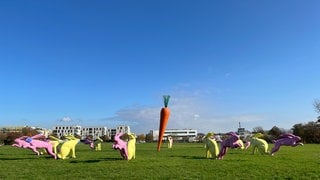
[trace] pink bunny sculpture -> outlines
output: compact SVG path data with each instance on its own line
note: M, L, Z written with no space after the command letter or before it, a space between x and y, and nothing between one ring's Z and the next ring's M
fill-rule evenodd
M25 141L29 143L33 146L37 148L44 148L48 154L49 154L55 159L57 159L57 157L55 153L53 152L53 148L52 144L47 141L44 141L36 139L31 138L27 138Z
M220 152L218 156L218 159L223 159L223 157L227 152L228 148L237 148L242 147L242 144L237 140L240 140L239 134L238 136L237 134L233 132L229 132L228 134L230 137L222 141L220 147L221 145L220 149Z
M53 148L53 152L56 154L58 153L58 149L57 151L58 148L58 145L64 142L60 139L53 136L49 136L49 143L52 144Z
M124 133L119 133L117 134L116 134L114 138L114 142L112 146L113 149L118 150L119 150L120 154L123 159L128 160L128 155L127 142L121 139L121 137L123 134Z
M39 156L40 153L37 150L35 146L33 146L29 143L24 140L28 137L27 136L23 136L19 138L17 138L13 141L16 143L12 144L12 146L22 148L30 149L34 152Z
M50 143L51 144L53 149L53 153L56 154L58 153L57 149L58 145L62 143L63 142L62 140L57 138L53 136L49 136L48 139L45 135L41 134L38 134L33 136L30 138L35 139L42 140Z
M294 147L299 145L303 145L304 144L300 142L301 140L302 139L298 136L292 134L286 133L288 134L283 134L278 137L274 142L274 146L271 151L271 155L275 155L273 154L279 150L281 146L290 146Z

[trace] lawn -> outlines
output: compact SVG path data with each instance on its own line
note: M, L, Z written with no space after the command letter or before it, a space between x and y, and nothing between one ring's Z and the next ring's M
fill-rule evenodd
M256 154L252 155L251 149L246 150L234 149L230 149L223 160L206 159L205 154L204 145L200 143L174 143L172 149L168 149L164 143L160 152L156 151L156 143L148 143L136 144L136 159L128 161L121 159L118 151L112 149L112 143L102 143L102 151L91 151L88 145L78 144L76 151L77 158L62 160L60 159L56 160L45 154L38 157L30 150L7 146L0 146L0 179L106 179L207 179L311 179L320 179L320 145L316 144L307 144L303 146L291 147L284 146L273 156ZM271 144L269 150L274 146Z

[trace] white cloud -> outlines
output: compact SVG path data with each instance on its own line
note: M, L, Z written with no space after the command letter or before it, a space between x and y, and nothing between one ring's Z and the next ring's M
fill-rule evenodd
M197 93L183 93L183 96L179 95L171 95L171 98L169 102L169 106L171 113L167 128L170 129L195 129L204 133L212 131L215 132L221 132L236 131L238 127L238 123L249 124L247 123L253 124L264 119L264 116L250 114L242 115L226 115L222 114L215 109L215 105L208 98ZM114 126L121 124L130 125L132 132L139 134L144 134L154 129L157 130L159 126L160 111L162 107L140 106L131 106L119 110L116 114L116 116L105 119L107 124ZM253 125L254 128L259 125Z
M60 120L63 122L71 122L73 120L69 117L64 117Z

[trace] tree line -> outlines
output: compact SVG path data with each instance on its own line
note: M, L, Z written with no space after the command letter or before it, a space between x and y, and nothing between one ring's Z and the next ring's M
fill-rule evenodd
M273 127L269 130L263 130L262 127L258 127L254 128L252 133L260 133L264 134L264 139L269 143L270 143L280 135L284 133L293 133L293 134L301 137L303 143L320 143L320 119L316 121L315 122L311 121L307 123L301 123L293 125L293 126L290 130L286 130L281 128L279 128L276 126Z
M293 126L290 130L289 132L283 129L281 129L275 126L273 127L268 131L264 131L261 127L257 127L253 129L253 133L255 133L259 132L264 134L267 141L270 142L281 134L284 133L292 133L296 135L301 137L303 143L320 143L320 116L318 116L316 120L305 123L301 123L295 124ZM313 104L315 110L319 115L320 113L320 100L316 99Z
M269 130L265 130L261 127L260 126L253 128L252 134L253 133L260 133L264 134L264 138L267 142L272 143L273 140L277 138L280 134L285 133L292 133L302 138L303 143L320 143L320 116L318 116L316 120L305 123L301 123L295 124L293 126L289 131L278 127L276 126L273 127ZM0 144L10 144L14 143L14 139L15 139L22 136L28 136L30 137L38 133L37 131L29 127L24 127L21 132L12 132L6 133L0 132ZM137 142L143 141L148 142L152 142L154 137L150 134L139 134L141 135L137 135ZM315 111L320 114L320 100L316 99L313 104ZM109 142L107 141L112 141L113 138L110 139L106 137L103 137L104 141Z
M294 124L292 128L289 130L285 130L285 129L274 126L269 130L265 130L261 127L260 126L253 128L252 133L260 133L264 134L264 138L267 142L271 143L275 139L283 133L292 133L302 138L303 143L320 143L320 115L316 121L311 121L307 123L302 123ZM24 127L21 132L8 132L6 133L0 132L0 144L3 144L8 145L13 144L15 139L22 136L28 136L30 137L39 133L35 130L29 127ZM141 135L137 135L137 142L153 142L153 136L150 134L139 134ZM101 137L103 138L105 142L111 142L113 138L110 139L105 137Z

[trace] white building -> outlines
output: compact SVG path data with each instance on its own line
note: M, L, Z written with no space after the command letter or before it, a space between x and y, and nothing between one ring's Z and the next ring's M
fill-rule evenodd
M120 125L115 128L117 129L108 129L108 131L109 137L113 139L114 136L119 133L131 133L130 128L129 126L125 125Z
M116 131L116 133L130 133L130 127L125 125L119 125L121 126L117 126Z
M34 129L39 133L43 135L47 138L51 133L51 130L49 130L45 128L39 127L35 127Z
M242 128L240 122L239 123L239 129L238 127L237 133L239 134L240 138L244 139L251 134L251 133L244 128Z
M174 139L172 140L181 141L185 141L192 142L196 139L197 135L198 135L197 130L191 129L166 129L164 133L163 141L164 140L166 140L168 136L170 136ZM154 142L155 141L157 141L159 137L159 130L151 130L150 133L152 134Z
M81 126L76 125L74 126L56 126L54 127L52 132L58 136L58 138L60 138L64 136L69 134L81 136Z
M130 127L125 125L121 125L116 127L116 129L109 129L106 127L97 126L95 127L82 127L78 125L74 126L57 126L53 127L53 134L54 134L59 138L64 137L62 136L70 134L75 135L77 135L81 137L81 139L85 139L88 136L92 136L93 139L96 139L97 137L108 136L109 139L113 138L115 134L120 133L130 133Z
M85 139L88 136L92 136L93 140L94 139L98 138L96 137L109 136L108 132L107 127L82 127L81 130L81 139Z

